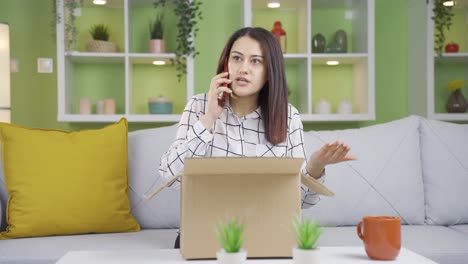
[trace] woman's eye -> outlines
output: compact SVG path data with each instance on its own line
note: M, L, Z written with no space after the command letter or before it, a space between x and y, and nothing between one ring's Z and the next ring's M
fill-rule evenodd
M240 61L241 60L240 56L234 56L231 58L235 61Z
M252 61L254 64L258 64L262 62L260 59L252 59Z

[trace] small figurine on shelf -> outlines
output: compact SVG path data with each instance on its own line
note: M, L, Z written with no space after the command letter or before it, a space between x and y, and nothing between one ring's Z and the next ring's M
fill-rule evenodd
M281 46L283 53L287 53L287 36L286 32L282 27L282 23L279 21L275 21L274 24L273 28L271 31L275 37L279 42Z
M331 105L326 99L322 97L318 103L316 104L315 108L315 112L318 114L330 114L331 112Z

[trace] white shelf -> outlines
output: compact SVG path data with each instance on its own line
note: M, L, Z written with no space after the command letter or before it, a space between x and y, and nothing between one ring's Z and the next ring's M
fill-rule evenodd
M149 114L145 115L141 115L129 114L130 115L123 114L107 115L89 114L85 115L79 114L67 114L63 115L59 115L59 121L74 122L90 122L94 123L99 122L115 122L119 120L124 116L128 122L178 122L181 116L176 114L164 115Z
M121 53L100 53L84 52L80 52L75 51L71 52L66 52L65 55L66 57L71 59L72 62L81 63L124 63L125 58L125 54Z
M434 55L434 59L436 63L468 63L468 53L443 53L441 58L437 55Z
M452 79L466 79L466 73L453 75L449 77L445 76L447 74L451 74L448 72L453 72L453 66L468 68L468 53L442 53L442 56L438 56L434 51L434 30L433 11L434 1L430 0L426 10L427 42L426 50L427 66L427 86L426 91L427 95L426 108L427 117L433 119L447 121L468 121L468 112L462 113L445 113L441 112L441 103L440 92L441 80L445 80L442 82L447 82ZM466 3L455 7L464 9L464 12L468 12L468 7ZM452 70L444 70L439 72L435 69L443 69L445 63ZM465 32L468 32L467 26L465 26ZM444 76L437 75L443 72ZM446 101L449 95L447 97L442 99ZM445 101L443 107L445 110ZM445 35L449 35L448 31ZM463 72L467 72L464 69Z
M279 12L296 13L297 19L293 24L297 31L297 47L292 47L291 51L298 52L284 54L286 67L292 67L293 71L291 78L297 78L290 83L296 86L296 100L304 121L334 121L338 122L371 120L375 120L374 55L374 0L283 0ZM132 8L153 7L153 0L117 0L111 2L123 15L124 47L120 47L123 53L96 53L73 51L65 51L64 42L64 27L63 20L57 27L58 117L59 121L70 122L115 122L123 116L130 122L179 122L180 115L176 113L172 115L161 115L135 114L141 112L140 102L135 102L133 97L140 86L145 86L140 82L141 73L149 69L143 64L150 64L155 60L164 60L168 66L170 60L175 58L175 54L157 54L128 52L135 50L130 47L133 43L131 38L132 18ZM122 64L122 74L124 82L118 89L122 89L124 96L125 106L120 105L119 109L125 113L114 115L84 115L76 114L76 106L78 99L73 96L84 96L75 92L81 88L73 86L81 84L76 81L76 75L86 74L86 64L111 64L113 63ZM352 66L340 69L348 71L353 94L350 99L358 111L365 112L348 115L333 114L327 115L319 115L312 113L313 103L320 94L313 94L319 89L313 86L315 78L320 77L321 67L317 67L329 60L338 60L341 65ZM317 54L311 52L312 24L313 10L322 8L330 8L345 9L355 15L351 17L353 39L348 39L348 43L352 44L353 48L352 53L336 54ZM243 0L243 5L244 26L251 26L255 12L270 12L266 8L267 0ZM193 59L187 57L187 70L185 90L186 100L194 95L194 66ZM104 72L112 72L120 68L110 65ZM74 73L74 67L79 64L83 64L78 72ZM91 9L90 0L85 0L85 4ZM158 73L157 67L152 72ZM65 0L57 0L60 4Z
M363 53L347 54L339 54L325 53L323 54L312 54L311 56L312 60L312 64L326 64L327 61L334 60L338 61L341 64L356 64L366 62L368 58L368 55Z
M267 9L267 0L243 0L243 16L244 26L263 27L270 25L284 14L287 18L295 17L283 24L287 32L293 32L288 38L288 49L299 53L290 53L284 54L285 64L288 74L288 81L294 93L290 99L292 104L296 106L300 113L303 121L311 122L320 121L331 121L338 122L375 120L375 96L374 58L375 54L374 27L374 0L288 0L280 1L281 7L277 9ZM329 13L331 9L336 9L334 14L342 13L349 29L348 46L348 53L312 53L311 40L313 34L327 29L324 22L314 26L314 16L320 16ZM347 98L327 98L335 104L343 99L348 99L360 113L345 115L338 114L320 115L313 113L314 103L321 97L341 95L343 81L350 88L344 93ZM339 66L327 66L326 61L339 61ZM338 105L332 105L332 109L336 109ZM328 94L329 90L337 92ZM290 42L291 35L294 39ZM293 43L291 48L289 43ZM327 39L327 43L331 40Z
M371 114L301 114L301 120L304 121L313 121L330 122L334 122L349 121L347 122L356 121L366 121L375 119L375 115Z
M129 52L135 50L141 50L141 47L132 49L131 45L136 45L135 41L142 33L133 32L133 24L137 17L132 17L135 10L139 12L143 9L153 8L154 0L111 0L104 6L93 5L91 0L85 0L81 17L76 17L77 21L85 18L86 12L92 10L92 16L99 15L101 11L106 18L111 13L122 19L124 23L115 23L114 34L118 41L119 34L123 37L119 53L102 53L65 50L65 19L63 10L63 4L65 0L55 0L58 4L57 12L63 18L57 26L57 68L58 90L58 120L64 122L114 122L125 116L129 122L178 122L180 118L180 112L169 115L157 115L145 114L145 109L148 97L154 96L154 93L161 94L162 83L171 85L166 89L179 89L177 93L185 96L187 100L193 96L194 90L194 66L192 58L186 58L186 73L181 84L177 81L177 73L175 68L165 67L163 71L158 71L157 65L152 68L144 67L144 63L149 65L156 60L164 60L167 65L171 65L169 60L177 58L174 53L160 54ZM116 109L120 114L108 115L100 115L96 114L82 115L78 113L79 98L91 98L93 112L95 112L97 101L112 98L116 99L117 103ZM103 77L95 89L102 89L94 92L87 85L92 84L99 76ZM177 95L178 103L175 98L169 98L175 101L174 105L185 103L184 99ZM147 23L143 32L147 33ZM169 96L177 96L168 92ZM81 25L83 20L76 23ZM169 77L168 72L174 74ZM83 34L88 34L85 29ZM149 68L152 73L147 73ZM141 80L148 80L146 83ZM90 75L90 79L85 78Z
M449 121L464 121L468 120L468 113L434 113L428 116L430 117L428 118L433 119Z

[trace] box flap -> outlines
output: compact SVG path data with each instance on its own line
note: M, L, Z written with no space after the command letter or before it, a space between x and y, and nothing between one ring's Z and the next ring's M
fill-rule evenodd
M298 174L305 159L297 158L262 158L252 157L232 158L220 157L218 158L189 158L185 159L185 165L184 175L209 175L232 174L246 175L259 174L271 174L294 175Z

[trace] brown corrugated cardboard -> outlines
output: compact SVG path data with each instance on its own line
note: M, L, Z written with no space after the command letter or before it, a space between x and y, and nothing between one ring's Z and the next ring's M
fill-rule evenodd
M244 225L244 247L248 253L248 257L291 257L292 249L296 244L292 224L292 218L300 215L301 204L300 191L301 177L300 169L304 160L292 158L196 158L185 160L185 172L182 178L181 201L181 252L183 257L187 259L198 259L215 258L216 251L220 249L220 245L217 239L215 231L217 225L228 218L238 218ZM314 186L322 188L325 193L330 192L322 185L314 180Z

